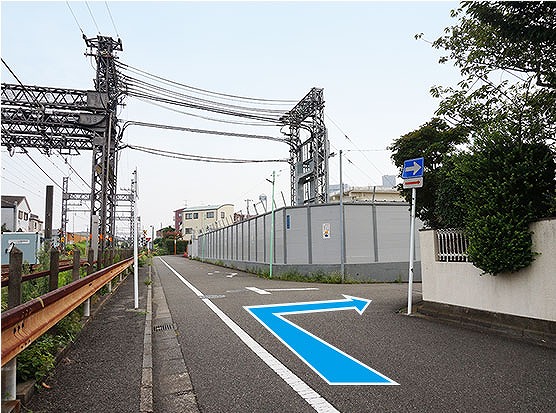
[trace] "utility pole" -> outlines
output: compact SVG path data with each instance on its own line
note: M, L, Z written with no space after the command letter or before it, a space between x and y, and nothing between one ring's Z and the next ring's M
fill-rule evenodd
M346 253L345 248L345 221L344 217L343 188L343 180L342 157L343 151L339 149L339 160L340 190L340 195L339 199L340 205L339 204L340 210L340 266L342 283L345 282L345 258Z
M275 170L272 173L272 180L266 180L272 184L272 197L271 220L271 224L270 247L270 260L269 273L269 277L272 278L273 274L274 249L274 244L275 222L275 205L274 201L275 185Z
M138 233L137 210L137 169L135 169L133 173L133 177L131 185L132 191L134 218L133 225L134 229L133 236L134 260L134 308L138 309L139 305L138 288Z
M49 184L46 188L46 192L45 215L45 228L44 232L45 236L45 241L47 246L47 250L49 249L52 242L52 226L53 204L53 186ZM14 229L15 232L18 229Z

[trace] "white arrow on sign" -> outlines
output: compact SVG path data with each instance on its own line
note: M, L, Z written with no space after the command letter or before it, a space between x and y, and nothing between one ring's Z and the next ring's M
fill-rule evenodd
M419 172L422 167L418 163L414 161L412 166L406 167L405 170L409 172L412 172L413 175L416 175L418 171Z

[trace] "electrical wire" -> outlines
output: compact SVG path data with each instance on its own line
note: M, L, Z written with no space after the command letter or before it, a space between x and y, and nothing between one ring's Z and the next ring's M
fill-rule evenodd
M84 32L75 15L68 1L65 2L71 13L82 35L85 36Z
M146 147L126 144L121 148L123 149L127 148L155 155L177 159L192 161L216 163L259 163L282 162L288 162L288 159L267 159L263 160L249 159L239 159L231 158L213 157L181 153Z
M206 120L223 123L240 125L249 126L277 126L276 122L265 122L263 121L255 122L233 121L224 119L220 119L187 112L150 101L146 99L140 98L135 98L145 103L165 109L173 112L182 114Z
M2 176L2 180L5 180L19 187L32 194L37 196L42 197L42 194L40 194L36 192L33 191L27 187L22 186L21 184L10 179L3 174ZM20 181L20 182L25 184L27 182L23 181Z
M73 173L75 173L88 188L90 191L91 187L90 184L79 174L77 170L74 169L72 165L68 162L67 158L63 158L60 154L56 153L55 152L56 156L57 156L63 160L66 165L70 168Z
M88 10L95 26L97 29L99 35L101 33L98 25L95 19L91 9L87 1L85 3Z
M362 154L369 163L379 174L384 175L385 175L383 172L378 169L370 159L366 156L364 152L362 152L360 148L356 145L354 141L350 139L347 135L333 119L327 114L325 116L333 123L344 136L358 151L362 153ZM371 178L373 181L375 180Z
M107 1L104 2L109 15L111 21L113 25L116 35L118 38L120 37L117 29L111 12Z
M126 92L148 93L169 99L173 99L177 102L183 102L201 105L205 105L208 107L215 107L249 113L258 113L282 117L287 112L284 110L272 109L249 106L235 105L206 99L169 89L123 74L121 74L122 81L126 86Z
M252 139L258 139L269 140L284 143L290 143L282 138L278 138L270 136L264 135L259 135L240 133L221 131L199 129L176 126L167 125L150 123L146 122L136 121L126 121L122 128L122 132L126 127L134 125L139 126L163 129L174 130L197 133L226 136L245 138Z
M297 103L297 100L284 100L274 99L254 98L211 91L204 89L195 87L185 84L177 82L152 74L148 72L123 63L118 61L117 60L116 65L122 68L132 70L136 72L160 81L166 83L184 88L190 90L204 93L208 94L212 96L218 96L222 98L229 98L260 102L284 104L288 104Z
M48 173L44 171L44 169L30 156L28 152L25 152L25 153L30 160L49 178L52 182L62 190L64 189L48 174Z
M240 117L257 120L265 121L274 122L278 123L279 118L247 113L242 113L240 112L213 107L206 106L190 103L185 102L181 102L166 98L150 94L138 92L129 92L128 90L128 95L134 97L143 98L160 102L165 103L173 104L179 106L187 107L195 109L213 112L222 114L227 115Z

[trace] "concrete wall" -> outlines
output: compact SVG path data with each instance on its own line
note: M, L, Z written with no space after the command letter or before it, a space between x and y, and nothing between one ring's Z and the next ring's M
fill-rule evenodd
M344 209L345 221L345 242L346 250L345 271L352 279L363 280L388 281L408 280L409 230L410 219L408 203L378 203L346 204ZM341 253L340 218L340 204L328 204L285 208L275 211L275 225L273 270L277 272L297 271L306 274L319 271L330 272L340 272ZM270 260L270 242L272 223L271 212L233 225L212 231L199 237L190 250L192 256L222 262L235 268L268 271ZM415 268L415 280L420 281L419 243L416 239ZM417 228L422 226L419 222Z
M422 249L421 258L423 300L437 302L488 311L545 320L556 321L556 218L533 223L530 228L532 232L533 250L540 254L530 266L518 272L510 274L488 275L481 275L482 271L469 263L436 262L434 230L420 231L420 237Z

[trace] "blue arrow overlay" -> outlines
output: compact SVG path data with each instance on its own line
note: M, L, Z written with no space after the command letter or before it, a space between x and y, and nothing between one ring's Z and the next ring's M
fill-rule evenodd
M319 375L330 385L397 385L397 383L293 323L284 318L284 315L312 313L330 311L355 310L361 315L372 301L370 300L344 295L345 299L341 300L320 301L312 302L251 306L243 307L249 312L266 328L304 362Z
M404 166L402 172L402 179L408 179L415 178L423 176L424 168L424 158L415 158L417 159L404 160Z

